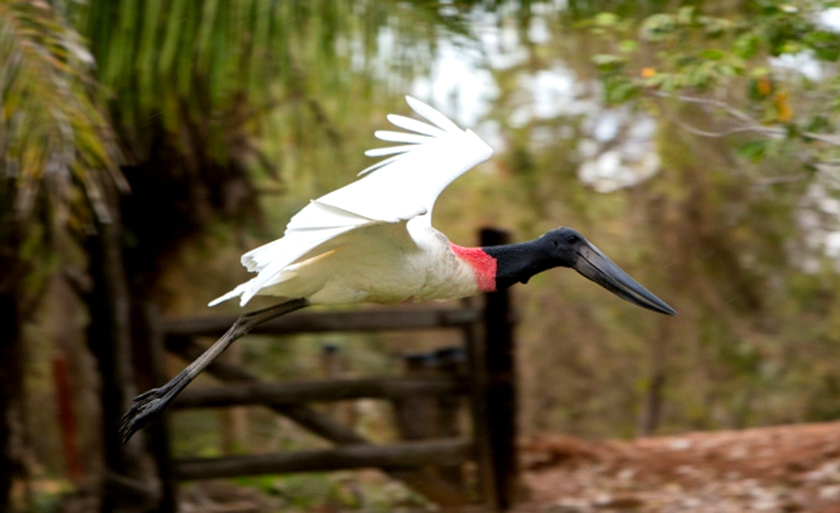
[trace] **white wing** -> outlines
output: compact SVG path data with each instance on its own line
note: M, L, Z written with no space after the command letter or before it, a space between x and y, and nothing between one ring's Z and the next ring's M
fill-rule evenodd
M424 223L430 223L433 206L440 193L460 175L491 156L492 149L470 130L462 130L437 110L411 97L406 97L409 107L432 124L397 115L389 115L388 120L398 127L413 132L378 131L374 134L381 140L403 144L367 151L368 156L391 156L358 173L364 178L314 200L291 219L282 238L244 254L241 260L248 271L260 273L256 277L210 303L210 306L239 295L243 306L264 287L276 283L281 272L289 266L329 250L327 242L353 230L378 224L404 223L421 215ZM342 237L345 244L348 237Z

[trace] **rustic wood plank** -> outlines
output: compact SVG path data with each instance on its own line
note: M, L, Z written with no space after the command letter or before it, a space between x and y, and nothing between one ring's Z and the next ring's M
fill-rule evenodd
M490 399L488 391L489 378L486 367L486 342L483 323L477 322L464 328L464 336L466 341L471 394L471 413L473 430L476 446L478 487L484 506L490 511L499 511L496 493L496 476L493 470L493 448L488 425L488 403ZM468 298L464 302L477 303L479 298Z
M460 327L475 321L479 314L474 310L462 308L419 308L392 307L353 311L298 312L269 321L253 328L250 333L280 335L297 333L338 332L396 331ZM237 319L235 315L218 315L169 319L164 321L164 330L171 336L219 336L226 332Z
M268 383L246 383L221 386L197 388L186 390L173 401L172 408L201 408L252 405L293 405L314 402L330 402L363 398L395 399L422 395L454 395L467 393L465 381L449 376L428 376L426 377L401 377L317 380L298 382Z
M172 472L171 441L168 422L170 412L164 410L158 417L150 422L147 428L147 444L157 467L157 475L160 481L161 499L158 505L157 513L177 513L177 494ZM135 326L135 336L145 338L147 342L146 347L149 368L150 386L155 387L163 385L167 380L164 369L165 354L164 335L161 331L161 325L159 311L152 303L145 303Z
M193 480L277 473L324 471L365 468L412 468L435 464L451 465L461 463L471 458L474 452L474 446L471 441L463 439L453 440L433 440L403 443L385 446L368 445L340 447L328 449L288 452L265 455L216 458L200 458L175 461L175 473L181 480Z
M464 398L454 394L443 394L437 396L438 406L439 411L438 416L437 436L443 438L456 438L462 436L461 430L460 415L464 402ZM466 351L460 347L439 348L435 353L439 363L438 371L443 375L454 378L458 378L465 375L466 369ZM441 466L437 468L437 474L444 480L462 487L464 483L464 469L462 464L452 466Z
M427 393L418 393L394 398L394 411L396 423L403 440L417 440L436 438L439 413L437 397L433 394ZM438 364L433 354L412 354L404 356L403 361L405 375L403 379L412 380L440 380L442 376L436 375Z
M299 405L266 405L271 409L293 420L302 427L330 441L341 444L359 444L370 443L351 429L334 422L326 416L307 406ZM207 371L222 381L244 383L261 383L257 377L239 367L217 359L208 366ZM190 362L203 353L204 348L187 337L170 337L166 338L166 348Z

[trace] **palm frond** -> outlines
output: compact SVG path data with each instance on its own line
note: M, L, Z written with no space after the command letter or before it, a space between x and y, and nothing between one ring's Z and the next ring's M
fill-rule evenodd
M202 131L196 136L215 143L198 148L214 160L227 161L230 140L241 135L231 123L244 108L258 115L248 121L253 132L265 127L266 107L290 103L295 114L314 97L338 97L349 103L357 102L359 89L372 97L372 88L357 85L375 82L389 83L403 95L407 80L395 80L396 75L413 76L431 53L428 46L433 44L436 19L424 24L415 21L434 15L438 10L377 0L347 2L340 0L314 0L306 2L279 2L275 0L239 0L233 3L216 0L160 0L134 1L92 0L82 7L83 33L89 38L98 67L97 76L111 96L113 122L137 160L145 160L153 149L156 133L148 128L161 120L165 131L176 137L187 131ZM375 36L396 28L398 52L388 39ZM300 125L300 118L290 114L289 119ZM393 68L383 73L383 64ZM402 18L415 20L395 23Z
M108 124L91 99L89 92L93 87L89 74L95 61L79 37L46 2L10 1L0 1L0 99L3 111L0 123L0 211L5 221L25 219L31 215L39 198L48 200L53 211L62 218L67 218L71 203L87 197L88 206L102 222L109 219L108 209L102 199L102 190L106 180L123 189L128 187L118 168L119 154Z

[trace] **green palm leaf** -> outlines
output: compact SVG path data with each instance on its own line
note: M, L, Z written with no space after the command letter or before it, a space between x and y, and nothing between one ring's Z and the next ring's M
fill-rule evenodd
M0 97L3 113L0 123L0 184L0 233L6 233L6 223L25 221L33 212L39 201L47 201L59 218L66 219L72 203L84 202L103 220L108 220L108 210L102 200L102 190L106 181L124 189L128 186L117 168L119 153L108 124L91 99L90 91L95 89L90 77L94 59L78 36L47 3L3 0L0 4Z

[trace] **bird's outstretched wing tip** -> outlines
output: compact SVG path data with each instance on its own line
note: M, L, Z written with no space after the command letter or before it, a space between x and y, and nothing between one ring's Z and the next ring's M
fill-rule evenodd
M409 106L418 114L437 127L445 132L463 132L460 128L445 115L433 107L411 96L407 95L406 100Z
M375 137L385 141L403 143L403 145L372 149L365 152L368 157L390 157L367 168L358 173L358 177L367 174L396 160L406 153L423 146L427 143L451 135L465 133L458 126L435 108L407 94L405 98L408 104L415 113L422 117L423 121L394 114L389 114L385 117L394 125L409 132L398 132L387 130L379 130L374 133Z
M427 109L437 110L428 103L421 100L415 97L410 95L406 95L405 98L407 104L416 112L420 113L420 111Z

